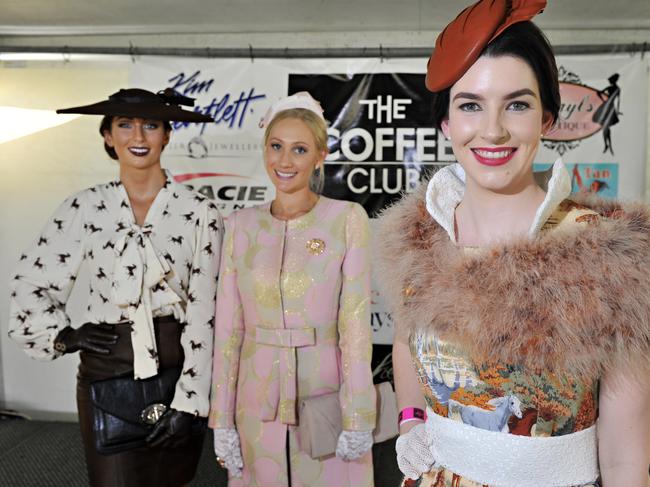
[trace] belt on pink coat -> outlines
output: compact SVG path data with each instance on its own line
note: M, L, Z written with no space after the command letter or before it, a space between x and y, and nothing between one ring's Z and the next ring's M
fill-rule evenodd
M260 345L272 346L278 349L279 359L274 365L269 376L267 389L273 394L272 384L279 382L279 393L277 397L270 399L270 408L263 408L262 415L262 421L274 421L278 416L281 423L293 425L297 424L296 406L297 394L297 365L296 348L317 345L317 329L312 327L298 328L266 328L258 326L255 330L255 342Z
M281 329L265 328L257 326L256 329L256 343L261 344L285 348L311 346L316 345L316 337L315 328L311 327L290 329L292 328Z

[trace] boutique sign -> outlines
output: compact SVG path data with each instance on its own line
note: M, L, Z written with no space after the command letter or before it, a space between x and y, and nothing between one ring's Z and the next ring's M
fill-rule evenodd
M603 104L606 98L598 96L598 92L596 89L583 85L564 82L560 84L560 92L562 101L558 120L551 131L544 138L548 140L565 141L579 140L590 136L599 131L603 127L594 121L594 115Z
M603 152L610 152L613 156L613 149L611 139L611 127L619 122L621 90L617 83L619 79L619 74L615 73L608 78L608 85L600 90L582 83L577 75L561 68L560 72L564 74L565 80L560 82L561 105L558 119L552 129L544 137L545 146L556 151L561 155L570 150L576 148L581 140L588 138L602 130L605 144Z

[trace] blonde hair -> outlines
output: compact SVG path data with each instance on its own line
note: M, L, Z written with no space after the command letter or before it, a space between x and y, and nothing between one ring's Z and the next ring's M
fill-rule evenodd
M328 142L327 126L324 120L315 113L310 110L302 108L291 108L293 109L282 110L276 114L268 125L265 130L263 142L266 147L271 130L277 122L287 119L297 119L303 121L307 126L313 135L316 143L317 152L328 151L327 140ZM322 164L319 168L315 169L311 176L309 185L311 190L318 194L322 192L325 178L324 171Z

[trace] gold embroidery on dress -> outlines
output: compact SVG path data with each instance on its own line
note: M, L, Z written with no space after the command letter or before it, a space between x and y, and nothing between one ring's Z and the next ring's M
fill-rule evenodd
M313 283L313 279L309 274L302 270L292 272L285 272L282 278L282 287L283 295L288 298L295 299L302 298Z

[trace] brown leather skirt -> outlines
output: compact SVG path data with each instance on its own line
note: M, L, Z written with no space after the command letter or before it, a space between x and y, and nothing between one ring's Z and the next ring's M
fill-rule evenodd
M195 474L202 449L203 436L193 436L191 442L179 448L140 448L115 454L103 455L96 451L94 434L92 426L92 413L89 388L91 382L123 375L133 371L133 352L129 325L115 325L116 332L119 336L117 343L111 347L111 355L101 355L88 352L81 352L77 381L77 402L81 432L84 446L89 479L91 487L178 487L189 483ZM180 323L171 317L154 318L157 348L159 355L159 367L163 369L183 366L184 354L180 341L182 328Z

